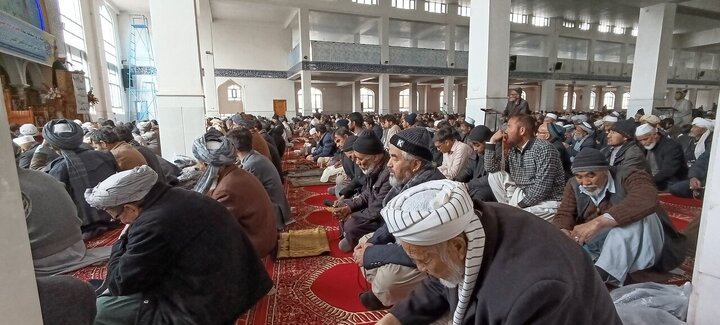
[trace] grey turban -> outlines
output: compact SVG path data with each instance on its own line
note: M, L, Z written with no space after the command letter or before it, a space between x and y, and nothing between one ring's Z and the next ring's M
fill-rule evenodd
M43 137L51 146L64 150L73 150L78 148L83 142L83 137L84 133L81 126L70 120L64 119L52 120L46 123L43 129Z
M236 151L234 147L226 137L213 137L210 133L200 137L194 141L192 150L194 155L197 160L204 162L208 165L207 168L198 180L194 189L194 191L205 194L209 191L212 185L216 180L220 167L234 164L236 160Z
M461 324L474 289L483 258L485 243L485 234L483 226L475 213L472 200L464 184L445 179L427 182L408 188L388 202L381 212L389 231L400 241L421 246L430 246L445 242L464 232L468 240L463 281L458 287L458 293L459 301L453 315L453 325Z
M120 206L120 205L141 200L146 196L158 179L158 174L145 164L135 168L117 173L109 177L93 188L87 189L84 195L86 200L90 206L99 209L105 209Z

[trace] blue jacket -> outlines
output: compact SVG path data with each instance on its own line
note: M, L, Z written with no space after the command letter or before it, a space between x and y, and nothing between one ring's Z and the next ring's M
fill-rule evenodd
M336 150L336 146L333 140L331 132L325 132L322 136L320 140L317 144L317 146L312 154L315 161L320 157L332 157Z

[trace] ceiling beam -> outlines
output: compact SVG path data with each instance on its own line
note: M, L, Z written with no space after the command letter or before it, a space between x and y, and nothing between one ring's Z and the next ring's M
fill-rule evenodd
M720 28L716 28L707 30L689 33L674 35L673 38L673 48L682 49L699 47L711 45L720 44Z
M698 17L701 17L716 20L720 20L720 2L712 2L715 3L711 5L709 0L706 8L699 8L687 6L679 5L678 4L676 13L681 14Z

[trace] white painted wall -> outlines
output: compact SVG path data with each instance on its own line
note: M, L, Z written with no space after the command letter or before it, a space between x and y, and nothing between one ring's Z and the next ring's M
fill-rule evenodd
M245 24L241 22L218 20L213 23L213 42L215 57L215 67L219 69L225 68L234 69L275 70L288 70L287 61L288 54L291 50L291 31L284 29L276 24L267 24L259 23Z
M221 85L227 81L232 80L241 86L244 111L245 113L267 117L271 117L274 113L273 108L273 99L285 99L287 103L288 118L296 115L294 114L296 105L294 97L294 82L283 79L259 78L238 78L216 77L216 84ZM222 99L227 97L227 93L217 93L220 100L220 105L224 105Z

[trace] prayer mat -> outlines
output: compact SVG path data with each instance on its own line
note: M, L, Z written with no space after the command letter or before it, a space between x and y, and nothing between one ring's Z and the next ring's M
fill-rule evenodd
M334 184L335 180L335 177L330 177L329 181L327 182L323 182L320 180L320 176L313 176L309 177L289 177L288 179L293 186L296 187L300 187L325 184L331 183Z
M301 257L316 256L324 253L330 251L327 234L323 226L310 229L292 230L280 234L280 238L278 244L278 258L294 258Z
M301 169L289 172L288 171L287 177L308 177L315 176L320 177L323 173L323 169L317 168L313 168L315 169Z
M703 201L698 199L677 197L667 193L658 195L660 205L668 214L674 226L681 232L688 224L701 215Z

